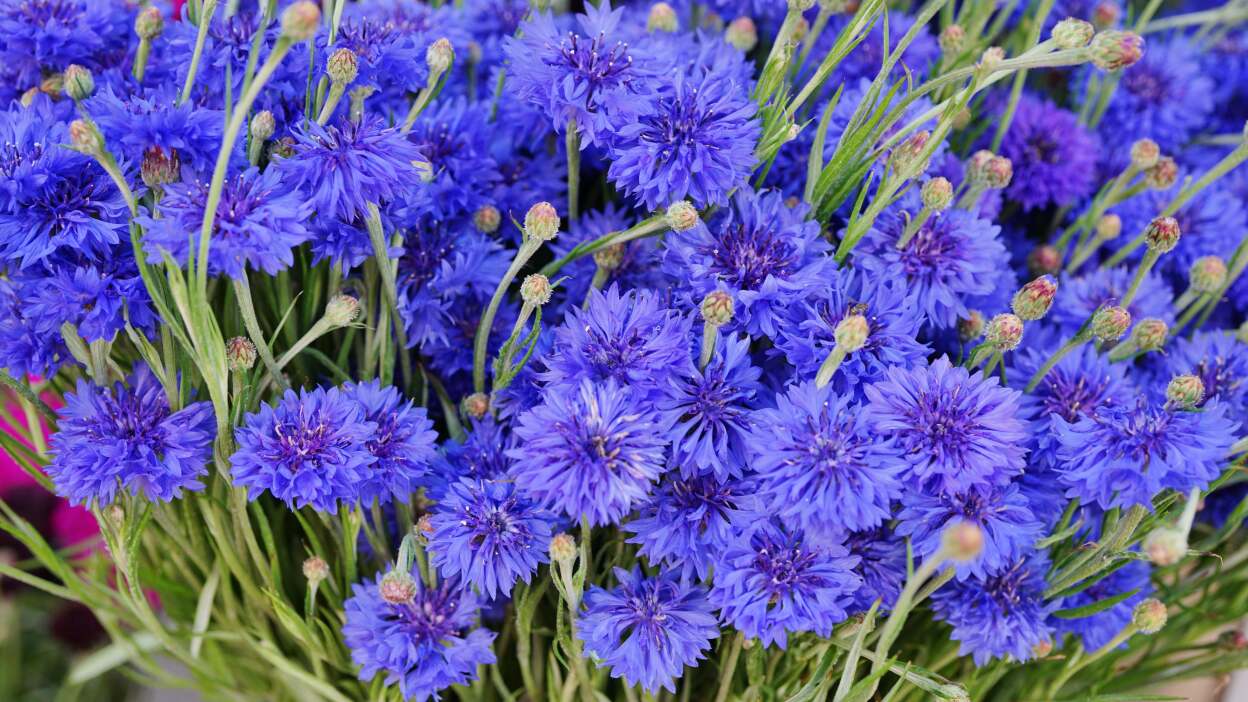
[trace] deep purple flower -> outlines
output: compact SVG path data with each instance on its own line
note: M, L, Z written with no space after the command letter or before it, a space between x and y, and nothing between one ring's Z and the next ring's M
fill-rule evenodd
M38 86L45 74L62 71L70 64L75 63L97 70L104 67L104 60L117 52L117 46L125 46L127 33L133 21L130 13L105 0L3 0L0 4L0 70L5 83L23 87Z
M53 459L45 468L59 495L75 504L100 507L113 503L120 489L147 500L167 502L181 497L183 490L201 491L216 432L212 407L208 402L195 402L175 412L171 411L163 388L146 365L138 364L125 384L118 382L108 389L79 379L75 393L66 393L58 431L51 436L50 453Z
M1054 632L1048 616L1055 608L1053 604L1044 601L1045 577L1049 565L1042 553L1035 553L986 576L952 581L932 594L932 607L938 619L953 627L952 639L961 642L959 654L971 656L978 667L985 665L991 660L1008 658L1020 662L1033 658L1035 646L1051 641Z
M135 165L141 163L145 153L153 147L159 147L165 155L174 154L190 179L210 180L212 168L221 144L225 118L222 111L185 102L176 105L174 89L160 90L147 94L118 94L110 86L99 91L84 104L115 155Z
M637 394L611 380L599 384L584 379L576 386L555 388L545 393L545 402L518 417L514 431L519 443L506 454L515 460L510 473L520 490L575 520L586 518L592 526L616 523L645 498L665 468L666 426L657 414L640 403Z
M72 261L59 260L45 272L34 266L19 278L26 298L22 315L49 332L58 334L62 324L71 323L86 341L111 341L124 329L127 322L135 329L147 332L155 331L157 319L143 282L134 264L132 249L128 244L119 244L112 257L101 259L99 263L75 265Z
M638 554L647 558L651 564L661 564L679 570L683 576L706 580L713 565L733 541L736 533L761 518L762 513L753 487L744 481L732 477L721 481L712 474L686 478L671 474L660 484L651 500L640 508L639 516L621 527L632 534L628 542L640 545Z
M262 405L257 413L248 414L236 432L237 449L230 460L235 484L247 488L252 500L266 490L293 509L309 506L324 512L335 512L340 504L353 505L359 501L360 485L370 473L377 458L369 451L368 442L375 440L377 423L366 420L364 406L337 388L287 391L275 405Z
M444 578L459 576L493 600L498 594L508 595L517 579L528 583L540 564L548 561L547 553L552 529L553 515L535 505L517 493L513 484L503 481L486 481L466 478L451 484L434 509L432 519L433 532L428 539L433 564L439 567Z
M362 383L349 383L343 386L342 392L361 406L364 421L375 423L377 427L375 434L367 441L366 448L377 460L369 467L358 487L361 503L371 504L376 500L386 504L393 498L405 503L417 488L435 454L436 434L424 408L415 406L410 400L406 401L395 387L382 387L379 380Z
M788 532L773 522L763 522L756 529L742 533L716 566L711 602L720 609L722 618L747 637L756 638L766 647L776 642L782 649L786 647L788 634L809 631L823 637L831 635L833 627L847 617L846 609L863 581L852 570L858 562L838 540L823 538L808 541L801 532Z
M1006 191L1008 197L1021 205L1025 211L1052 205L1072 205L1090 193L1095 184L1098 149L1097 139L1081 126L1073 113L1059 108L1046 100L1024 93L1019 102L1009 129L1001 143L999 154L1010 159L1013 165L1013 177Z
M1019 392L998 385L998 381L953 365L943 356L926 367L889 370L886 379L864 388L868 401L865 410L872 429L882 435L893 436L906 454L901 460L909 469L914 478L939 493L958 494L972 487L1004 484L1024 469L1026 427L1019 414Z
M862 579L862 585L854 594L854 602L851 612L867 611L878 598L881 611L890 609L900 594L906 578L906 547L903 540L884 526L875 529L847 534L845 543L850 555L860 560L854 570Z
M341 633L355 665L360 666L359 678L368 683L379 673L384 673L387 684L398 683L405 699L417 702L440 698L439 691L454 685L464 685L476 679L477 666L497 662L491 647L495 632L474 626L482 602L455 579L443 580L435 586L424 585L418 572L412 572L416 595L409 603L391 604L381 594L382 573L373 580L352 585L353 596L342 604L346 619Z
M610 591L593 585L585 595L586 610L580 615L578 629L585 642L585 655L597 658L609 669L613 678L623 678L627 684L640 686L651 694L663 689L674 692L674 681L682 675L685 666L696 666L719 633L718 623L703 586L678 579L673 572L650 578L644 577L639 566L634 566L631 572L621 568L613 569L619 584Z
M433 174L429 182L421 185L421 199L432 215L438 219L470 216L484 203L499 179L499 166L490 153L489 132L486 122L489 114L489 104L470 103L464 100L444 100L431 106L423 112L406 138L415 146L421 159L428 162Z

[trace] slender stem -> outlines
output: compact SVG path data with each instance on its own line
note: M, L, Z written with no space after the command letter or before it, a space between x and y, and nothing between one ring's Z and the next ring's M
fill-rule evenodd
M932 215L932 209L924 205L919 213L908 222L903 232L896 245L897 250L904 250L907 245Z
M720 673L715 702L726 702L731 691L732 682L745 638L744 634L738 632L730 645L728 656Z
M923 563L907 580L889 616L882 627L875 651L875 659L872 666L872 673L877 672L887 663L889 650L896 639L915 602L915 598L921 587L947 559L946 553L942 547Z
M335 325L324 319L320 319L277 360L277 366L280 372L287 364L305 348L317 339L335 328Z
M280 388L284 390L289 386L281 372L281 368L274 358L266 337L259 324L256 314L248 280L244 271L244 276L233 280L233 285L241 315L247 332L257 349L258 353L270 375Z
M699 360L699 369L704 371L712 358L718 337L719 326L708 321L704 321Z
M410 109L401 128L400 133L405 135L410 132L419 116L432 98L436 88L436 82L431 80L431 85L425 87L419 92Z
M1122 298L1119 304L1123 307L1128 307L1135 298L1144 279L1160 257L1160 253L1150 249L1145 255L1141 263L1136 270L1130 284L1128 289Z
M1027 76L1027 70L1019 70L1015 76L1008 103L999 120L990 149L994 152L999 151L1000 147L1014 117ZM1034 15L1029 19L1032 23L1024 45L1029 47L1038 44L1043 26L1053 7L1055 0L1041 0Z
M1047 374L1054 367L1067 355L1087 341L1090 337L1090 333L1083 331L1073 337L1048 358L1032 377L1024 391L1031 394Z
M323 126L328 123L329 120L345 92L346 87L344 83L332 82L330 88L326 101L321 110L316 120L317 124Z
M572 222L577 221L579 210L580 149L580 142L576 118L569 118L565 138L565 147L567 156L568 219Z
M832 378L847 355L842 346L836 345L825 359L818 370L815 382L817 388L822 388L829 384Z
M218 4L217 0L205 0L200 14L197 35L186 78L177 105L189 100L201 59L209 27Z
M519 272L528 261L541 247L542 241L526 237L517 252L504 276L500 281L479 323L474 340L474 359L473 370L474 392L485 392L485 371L489 334L494 318L508 288Z

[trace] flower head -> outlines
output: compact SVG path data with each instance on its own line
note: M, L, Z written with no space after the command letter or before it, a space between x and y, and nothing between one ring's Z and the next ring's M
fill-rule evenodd
M808 631L824 637L829 636L834 626L847 617L846 609L863 581L852 570L858 562L836 539L807 540L801 531L789 532L773 522L764 522L754 529L743 532L724 554L716 567L711 602L720 609L722 618L747 637L759 639L765 647L773 643L786 648L788 634Z
M102 507L113 503L119 489L152 501L166 502L181 497L183 490L202 490L215 434L214 418L210 403L197 402L172 412L160 383L145 365L137 365L125 384L117 383L110 388L100 387L79 379L76 392L66 394L58 431L51 436L50 451L53 458L46 469L59 494L74 504Z
M1248 345L1236 340L1232 334L1219 331L1200 331L1191 336L1174 339L1169 347L1162 367L1167 375L1192 373L1202 381L1204 392L1204 403L1214 399L1227 406L1229 414L1243 425L1248 422Z
M1043 599L1048 563L1040 553L1034 553L1011 562L1003 568L987 575L952 581L933 594L932 605L938 618L953 626L952 639L961 642L959 654L971 656L976 665L983 666L993 659L1028 660L1033 657L1035 646L1051 641L1053 633L1048 617L1055 607Z
M428 496L438 501L452 484L463 478L478 480L493 481L504 477L510 465L506 452L514 443L511 436L506 433L504 426L487 413L483 418L472 420L467 428L467 434L462 441L446 440L423 481Z
M883 380L865 388L868 403L865 409L871 427L878 433L895 437L905 454L900 460L908 466L912 476L939 493L954 495L973 487L1003 484L1024 470L1026 432L1019 408L1019 393L999 385L997 381L953 365L943 356L925 367L891 369Z
M1041 537L1043 524L1030 508L1029 501L1015 483L1003 486L975 487L958 494L928 494L922 491L906 492L902 497L902 508L898 515L897 535L910 537L916 557L929 557L940 548L943 530L949 526L963 522L978 527L983 537L983 548L977 556L956 566L958 577L964 579L971 576L981 577L1001 569L1031 551L1036 540Z
M854 604L851 611L867 611L878 598L881 602L881 610L890 609L900 594L906 578L906 548L903 540L884 526L874 529L847 534L845 544L851 556L860 559L853 571L862 578L862 585L854 594Z
M364 420L376 424L377 432L366 442L366 449L377 459L365 473L364 479L359 484L360 500L366 504L371 504L376 500L386 503L395 498L405 502L416 489L418 482L425 475L434 456L437 434L424 409L404 400L396 387L381 387L379 380L362 383L349 383L343 386L342 392L362 407Z
M1010 128L1001 144L1000 151L1014 165L1014 175L1006 191L1007 196L1028 210L1054 205L1062 206L1072 204L1090 193L1094 185L1098 152L1098 141L1079 124L1074 114L1056 107L1051 103L1024 93L1017 106Z
M636 505L643 501L665 468L666 426L657 414L640 403L635 393L611 380L599 384L584 379L578 385L544 392L544 403L519 416L515 429L518 445L506 453L515 461L510 473L520 490L575 520L584 517L592 525L615 524Z
M622 526L633 535L627 540L640 546L638 553L654 564L662 563L677 569L686 577L707 578L715 562L734 539L736 533L761 517L757 496L751 484L736 478L720 479L713 475L701 475L689 478L672 475L661 483L650 501L640 509L639 516Z
M402 602L389 602L382 594L383 573L373 580L352 585L353 596L344 602L345 622L342 633L355 665L360 666L359 679L368 682L379 673L385 673L387 684L398 683L404 698L420 702L439 698L440 691L453 685L464 685L475 679L477 666L492 664L497 660L491 648L495 633L474 626L481 604L477 596L461 586L457 579L445 579L435 586L425 585L414 572L412 598Z
M439 500L433 514L429 547L433 564L438 566L443 576L448 578L458 575L492 599L499 594L508 595L517 580L529 581L539 564L546 562L554 516L518 494L513 484L502 481L485 481L466 478L452 484Z
M718 621L707 598L706 588L680 580L672 573L650 578L644 576L637 565L631 572L620 568L614 570L618 585L610 591L593 585L585 595L586 609L580 616L578 629L585 641L585 655L597 658L610 670L612 676L640 686L651 694L663 689L674 691L674 682L683 672L685 666L696 665L719 635Z

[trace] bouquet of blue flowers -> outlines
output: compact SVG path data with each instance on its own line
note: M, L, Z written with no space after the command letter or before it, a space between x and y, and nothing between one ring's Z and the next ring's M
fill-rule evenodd
M68 693L120 672L146 685L191 687L210 700L633 702L1112 701L1158 699L1159 685L1248 667L1248 167L1248 4L1200 1L702 0L623 4L537 0L0 1L0 359L5 453L45 490L91 511L100 541L67 549L1 499L0 528L28 556L0 559L2 578L89 608L110 640L65 673Z

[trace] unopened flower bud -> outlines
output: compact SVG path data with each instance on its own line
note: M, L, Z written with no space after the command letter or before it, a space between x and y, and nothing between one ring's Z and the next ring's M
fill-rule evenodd
M317 556L312 556L303 561L302 567L302 571L306 579L311 586L315 586L327 579L330 574L328 565L325 560Z
M431 514L423 514L417 520L410 532L419 539L421 543L428 543L429 538L434 532Z
M1168 403L1183 409L1190 409L1198 405L1204 400L1205 392L1204 382L1196 375L1186 374L1176 376L1169 381L1166 390L1166 396Z
M1012 301L1012 308L1015 314L1024 321L1031 321L1038 320L1044 317L1052 306L1058 287L1056 280L1048 275L1044 275L1031 281L1022 287L1015 295Z
M473 220L476 227L480 232L487 234L492 234L498 231L501 224L501 214L497 207L488 204L480 207L474 214Z
M870 328L867 319L862 314L852 314L843 318L834 329L834 338L837 347L848 353L852 353L864 347L870 334Z
M442 37L432 43L426 50L426 61L431 77L436 78L449 70L454 58L454 50L448 38Z
M1116 0L1103 0L1095 5L1091 14L1091 18L1095 26L1098 30L1102 30L1110 28L1116 25L1121 17L1122 9Z
M889 165L900 177L908 179L916 177L928 168L928 158L923 155L932 134L928 131L924 130L914 133L893 149L888 159Z
M57 72L44 77L40 83L39 90L54 99L61 99L64 89L64 78L63 73Z
M978 556L983 549L984 539L982 529L973 523L964 521L958 521L945 528L941 535L942 547L949 559L955 562L969 562Z
M1185 556L1188 549L1188 545L1186 535L1178 529L1167 527L1161 527L1150 532L1145 538L1142 545L1143 552L1147 555L1153 564L1163 567L1176 564Z
M295 42L301 42L311 38L315 33L320 20L320 10L317 4L308 0L302 0L290 6L283 12L281 19L281 34Z
M599 249L593 253L593 259L597 268L603 271L613 271L619 268L623 262L626 250L624 243L617 243Z
M1210 293L1218 291L1226 281L1228 274L1228 270L1224 261L1219 256L1206 256L1198 259L1193 263L1189 271L1189 281L1192 291L1200 293Z
M1028 256L1027 260L1028 270L1034 275L1054 274L1061 270L1062 264L1061 253L1052 245L1041 245L1034 249Z
M1050 35L1060 49L1076 49L1086 47L1096 33L1092 24L1086 21L1072 17L1068 17L1055 25Z
M678 31L679 23L675 10L667 2L656 2L650 9L647 19L646 28L648 32L661 32L672 33Z
M805 17L799 16L793 25L793 29L791 39L794 42L801 42L802 40L810 30L810 26Z
M524 222L524 236L543 242L553 240L558 233L560 225L560 217L551 203L542 201L533 205L526 214Z
M551 538L549 546L549 554L552 561L565 568L569 568L575 560L577 556L577 547L575 539L570 534L564 533L559 533Z
M985 339L995 350L1004 352L1015 349L1021 341L1024 329L1023 320L1014 314L1002 313L993 317L989 322L985 331Z
M338 294L329 300L326 306L324 317L327 322L335 327L342 327L350 324L360 315L360 304L357 298L344 294Z
M724 291L717 290L709 293L704 297L700 307L701 316L706 323L719 327L727 324L733 319L735 303L731 295Z
M139 12L135 20L134 27L135 33L140 39L144 39L150 41L160 36L163 31L164 23L163 18L158 7L153 5L149 5Z
M484 418L490 410L490 397L485 393L480 392L470 394L463 399L461 406L463 413L467 416L478 420Z
M973 115L969 108L963 107L954 114L952 125L955 130L963 130L970 124L973 118Z
M276 129L276 123L273 114L266 109L255 114L251 119L249 128L251 138L256 141L265 141L272 137Z
M1045 639L1034 645L1032 649L1033 656L1038 659L1046 658L1053 651L1054 647L1052 640Z
M1144 178L1148 186L1155 190L1166 190L1172 187L1178 178L1178 164L1172 157L1162 156L1154 166L1146 171Z
M226 344L227 362L229 369L234 372L247 371L254 367L257 359L257 349L253 342L244 336L237 336L230 339Z
M991 189L1003 189L1007 187L1011 181L1013 173L1011 160L1002 156L995 156L988 162L984 172L984 182L987 187Z
M965 40L965 31L960 25L952 24L943 29L939 36L939 46L942 52L947 55L954 55L961 51Z
M1105 306L1097 310L1093 315L1091 329L1093 336L1097 339L1104 342L1111 342L1120 339L1130 326L1131 322L1131 315L1126 309L1120 306Z
M75 150L88 155L96 156L103 153L103 139L97 128L86 120L76 119L69 124L69 132L71 144Z
M815 0L787 0L787 5L789 10L801 13L808 10L814 6Z
M63 87L66 94L75 101L81 101L91 96L96 88L92 73L88 69L76 64L70 64L63 73Z
M153 145L145 150L140 165L140 175L143 182L149 187L156 187L175 182L180 181L180 159L177 151L171 148L167 152L159 146Z
M1132 145L1130 151L1130 159L1133 166L1141 171L1145 171L1156 165L1161 156L1160 146L1153 140L1148 138L1142 138L1135 141Z
M1232 630L1226 631L1219 635L1217 643L1219 648L1223 650L1235 652L1242 651L1248 648L1248 634L1238 628Z
M379 588L380 594L383 600L392 605L406 604L413 601L417 593L417 587L412 575L395 570L391 570L383 576Z
M1103 241L1109 241L1115 239L1120 235L1122 227L1122 222L1119 215L1112 213L1107 213L1098 220L1096 227L1096 237Z
M749 52L757 45L758 39L757 30L754 22L750 17L742 16L733 20L728 26L725 32L725 40L728 44L745 53Z
M539 307L545 305L551 298L553 289L548 277L540 273L535 273L527 276L521 284L520 292L522 300L525 304Z
M269 145L268 150L268 155L271 162L279 159L288 158L294 155L294 149L295 143L292 137L287 136L277 140Z
M993 46L985 49L981 56L978 66L983 72L990 72L996 69L1005 59L1005 51L1000 47Z
M1166 341L1168 333L1168 325L1162 320L1154 318L1146 318L1139 321L1132 330L1131 340L1135 347L1142 351L1155 351L1163 347Z
M1096 34L1092 40L1090 48L1090 57L1093 64L1101 70L1111 72L1120 70L1134 64L1142 57L1144 48L1144 39L1137 34L1127 31L1107 30Z
M339 48L332 53L327 61L326 72L332 82L344 86L351 84L358 75L358 59L354 51L346 48Z
M697 225L700 220L699 215L695 207L687 201L682 200L673 203L667 208L665 216L666 222L673 232L682 232L691 229Z
M1181 235L1180 226L1174 217L1167 216L1153 219L1145 230L1145 241L1149 250L1159 253L1166 253L1172 250L1177 244Z
M967 318L959 319L957 323L957 330L960 340L964 343L968 343L978 338L983 334L985 325L985 320L981 312L977 310L970 310Z
M948 208L952 202L953 192L952 185L948 179L939 176L930 179L921 187L921 199L924 206L936 211L942 211Z
M1147 598L1136 605L1132 614L1132 623L1141 634L1153 634L1159 631L1165 626L1168 616L1166 607L1161 601L1155 598Z
M982 149L975 152L967 159L964 170L967 178L972 184L983 184L987 177L986 172L989 164L996 155L992 152L986 149Z

